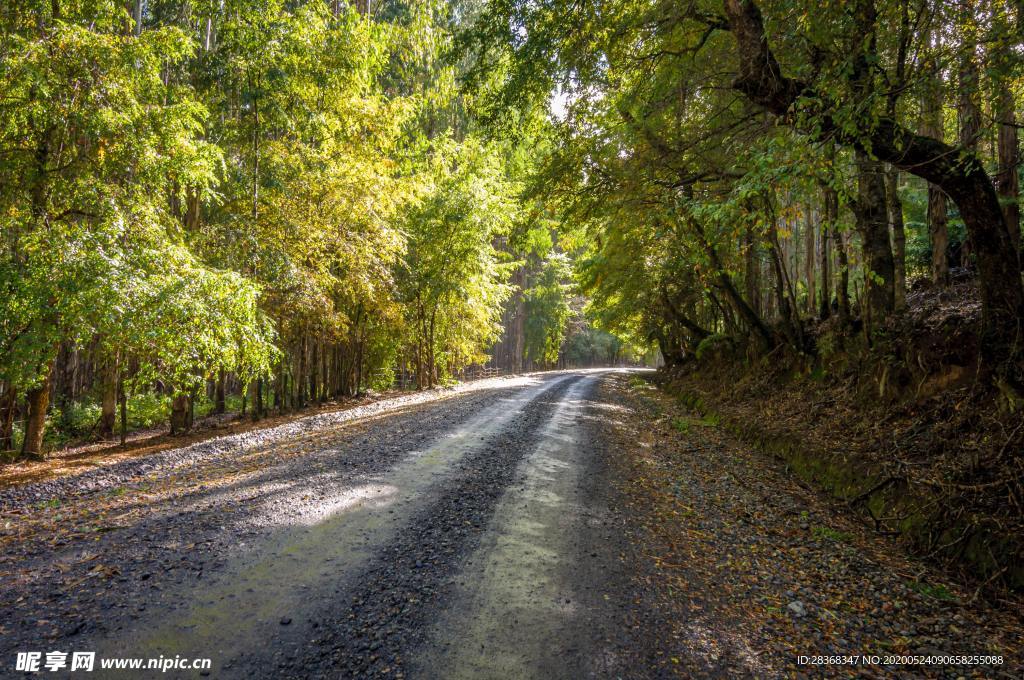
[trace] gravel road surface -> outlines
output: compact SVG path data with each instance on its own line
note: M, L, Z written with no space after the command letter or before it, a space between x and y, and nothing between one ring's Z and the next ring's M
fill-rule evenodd
M4 612L2 656L12 663L18 651L97 651L97 657L212 659L208 676L229 678L448 677L607 677L629 668L642 648L620 633L630 596L622 561L624 534L606 505L607 486L599 479L604 452L594 432L604 416L592 393L609 371L555 373L482 381L446 394L397 398L352 411L323 415L128 461L79 475L0 491L4 525L0 607ZM95 669L93 677L200 677L199 670L138 671Z
M796 482L782 463L738 443L713 422L698 417L635 371L608 369L548 373L478 381L457 388L405 395L100 466L83 473L0 489L0 677L197 678L436 678L455 679L880 677L1022 678L1022 605L1019 598L986 601L875 533L830 499ZM16 673L18 652L96 652L95 671ZM209 669L117 670L99 664L116 658L176 664L209 658Z

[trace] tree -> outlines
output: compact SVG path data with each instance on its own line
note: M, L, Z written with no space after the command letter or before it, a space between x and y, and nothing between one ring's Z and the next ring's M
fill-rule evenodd
M829 106L829 96L817 90L813 84L786 76L770 45L759 6L752 0L724 0L726 27L736 37L739 75L733 86L753 101L780 116L809 127L815 135L829 134L857 149L860 154L870 154L936 184L956 203L968 229L977 260L983 309L982 360L989 369L1007 373L1014 383L1019 382L1011 365L1019 360L1019 339L1024 321L1024 288L1021 284L1021 271L992 182L977 156L912 132L887 115L873 117L866 123L836 118L842 111Z
M408 253L399 282L409 313L408 325L413 329L415 341L414 361L420 387L431 387L443 377L468 364L481 361L482 353L498 336L501 306L510 291L506 284L507 268L499 265L493 239L506 231L513 216L512 193L496 163L497 159L486 146L469 140L457 147L447 140L439 140L430 158L430 170L420 202L407 214L404 231L408 236Z
M176 368L188 363L169 350L169 335L148 335L154 326L140 326L135 311L151 303L154 281L202 276L208 284L199 297L186 300L197 309L216 309L209 296L217 288L239 291L229 278L205 269L179 245L167 199L186 185L203 195L211 186L220 151L200 138L204 107L163 82L162 66L179 62L191 54L192 44L178 29L166 28L134 34L125 31L124 15L118 6L81 7L57 2L9 12L2 58L3 89L14 105L0 108L0 135L5 153L0 168L3 235L6 246L0 268L2 335L0 339L0 379L26 394L27 417L22 449L25 455L41 455L52 371L59 344L93 337L146 339L148 346Z
M495 0L463 42L479 56L475 83L497 82L490 100L490 119L499 130L514 127L518 112L535 106L557 88L568 103L562 122L561 156L580 155L580 161L563 167L570 173L586 173L583 192L614 193L622 186L614 165L632 165L637 182L663 189L663 204L674 191L711 203L731 194L730 185L759 169L745 152L765 140L781 139L785 128L822 153L835 144L850 152L856 185L841 182L834 186L853 213L857 232L845 241L860 245L860 256L839 269L842 277L855 270L862 276L861 321L876 327L897 305L901 265L890 241L890 222L897 251L901 243L895 191L885 192L885 165L929 181L953 200L966 224L977 265L983 307L982 362L997 380L1016 382L1024 294L1019 269L992 182L980 157L969 150L910 130L916 123L915 99L901 94L918 93L929 55L967 65L970 52L991 36L978 34L942 47L954 53L938 55L926 37L951 30L953 19L936 3L907 4L866 0L811 5L787 0L724 0L723 4L617 3L613 12L602 3L539 5L513 0ZM789 324L791 340L802 336L792 312L802 294L795 265L808 257L793 248L787 222L774 224L779 238L767 238L769 260L776 274L776 310ZM728 325L734 315L765 340L759 325L727 280L734 277L726 255L736 246L705 238L703 256L719 260L719 283L705 297ZM784 196L773 186L757 188L770 201L748 195L746 210L769 215L773 205L799 205L801 197ZM770 154L769 163L788 163L786 152ZM896 30L880 32L878 26L895 26Z

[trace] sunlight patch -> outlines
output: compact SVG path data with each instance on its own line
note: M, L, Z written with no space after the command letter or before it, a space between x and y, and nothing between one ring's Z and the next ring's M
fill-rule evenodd
M304 496L293 499L294 509L285 516L279 517L276 523L282 524L312 525L337 514L366 508L380 508L392 503L398 490L395 486L384 484L367 484L347 489L338 494L319 499Z

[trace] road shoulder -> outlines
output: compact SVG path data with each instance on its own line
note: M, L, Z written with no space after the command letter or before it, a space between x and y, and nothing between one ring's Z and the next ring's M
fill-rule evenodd
M625 407L620 426L610 433L622 451L620 479L633 515L641 526L636 536L645 563L637 567L638 579L649 579L658 599L654 606L672 621L672 632L658 651L682 677L813 675L884 675L895 672L928 677L1021 677L1021 609L1018 603L983 603L919 562L904 556L894 543L835 511L829 499L799 485L776 460L733 441L716 427L636 377L616 376L604 384L608 401ZM933 658L951 655L1002 657L1002 665L880 665L866 662L864 655L896 658L909 655ZM799 663L800 656L846 656L844 662L825 667Z

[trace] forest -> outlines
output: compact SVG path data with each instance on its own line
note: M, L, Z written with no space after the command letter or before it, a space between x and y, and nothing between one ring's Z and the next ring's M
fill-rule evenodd
M509 370L610 362L626 351L621 341L589 325L573 287L570 254L556 242L557 218L550 203L523 193L548 130L538 112L529 136L513 141L485 135L474 114L478 97L459 85L470 61L453 57L455 32L475 11L473 4L246 1L18 2L4 3L0 49L0 194L3 249L0 270L0 449L35 457L58 445L163 423L181 432L200 414L247 410L254 417L393 385L429 388L486 363Z
M4 0L0 12L0 655L27 673L82 649L105 662L126 653L241 678L834 677L1020 677L1024 670L1024 295L1020 186L1024 91L1024 0Z

